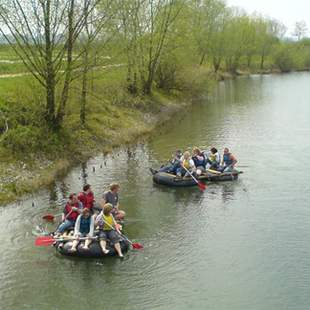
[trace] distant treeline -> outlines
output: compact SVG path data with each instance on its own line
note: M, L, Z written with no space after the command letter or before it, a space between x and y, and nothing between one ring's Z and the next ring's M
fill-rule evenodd
M37 82L38 92L42 93L40 104L42 115L36 118L35 126L39 126L37 120L40 119L42 125L57 133L63 126L65 120L73 113L67 106L72 96L72 85L79 81L79 100L74 113L78 110L80 123L83 128L87 122L87 108L91 86L93 94L97 92L92 85L91 73L101 68L103 59L109 59L112 65L125 67L118 79L123 81L119 84L129 96L148 96L159 89L166 92L189 91L195 92L206 78L225 72L235 74L239 71L257 72L303 70L310 68L310 40L304 37L306 32L305 25L301 23L296 24L294 40L285 38L286 27L274 19L258 15L249 15L240 9L227 6L223 0L48 0L44 1L0 0L0 33L21 60L26 68ZM0 102L1 131L4 133L18 125L18 121L13 122L10 114L10 106ZM77 97L77 89L74 93L75 101Z

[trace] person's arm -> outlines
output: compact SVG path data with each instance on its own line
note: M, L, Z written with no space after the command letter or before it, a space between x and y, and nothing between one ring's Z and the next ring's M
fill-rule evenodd
M100 229L103 225L103 220L102 211L101 211L98 216L97 216L95 221L95 225L100 227Z
M74 229L74 236L77 237L79 236L80 232L80 223L81 215L79 215L76 221Z
M119 233L121 234L121 231L120 231L122 228L122 226L116 222L113 216L112 215L114 229Z
M237 158L236 160L235 156L231 155L231 158L232 162L231 166L233 169L236 164L237 162Z
M94 217L96 216L92 215L94 216L91 216L90 226L90 230L88 234L89 237L93 237L94 233Z
M104 193L102 198L101 201L101 206L103 209L103 206L107 203L106 194L107 193Z
M192 171L196 170L196 167L193 159L191 159L190 158L189 163L191 167L191 170L194 170Z

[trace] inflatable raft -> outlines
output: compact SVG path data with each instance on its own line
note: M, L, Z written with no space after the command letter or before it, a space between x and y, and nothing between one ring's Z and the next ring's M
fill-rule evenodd
M154 183L159 184L176 187L187 187L197 185L191 176L181 178L176 176L176 175L164 172L159 172L152 169L153 179ZM238 179L238 175L242 173L242 171L233 170L232 172L222 172L224 173L216 172L210 172L210 170L198 177L197 176L197 180L205 182L217 182L237 180Z
M108 243L107 248L109 250L109 254L104 254L101 249L99 242L99 241L95 240L90 244L89 249L83 249L84 243L85 242L80 242L75 253L70 251L72 246L72 241L59 242L55 244L54 245L57 251L58 252L63 255L75 257L93 258L97 258L111 256L117 256L114 246L109 245ZM123 254L127 252L129 248L129 244L127 241L123 240L120 243Z

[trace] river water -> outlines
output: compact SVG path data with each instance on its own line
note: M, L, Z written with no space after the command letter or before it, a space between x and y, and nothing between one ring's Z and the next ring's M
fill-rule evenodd
M182 116L178 116L149 140L127 149L121 149L108 156L99 156L71 170L65 178L57 180L54 185L18 203L0 208L1 255L0 260L0 309L226 309L309 309L310 295L310 250L309 239L310 199L308 167L310 148L310 73L295 74L245 77L219 83L213 95L197 103ZM97 199L112 180L121 183L121 206L127 213L126 234L144 245L144 251L130 251L123 260L115 258L99 259L70 259L57 255L52 247L34 247L36 225L43 225L41 218L46 213L59 213L69 192L78 192L85 181L91 183ZM237 181L209 185L204 193L197 188L177 189L153 185L148 167L157 167L177 148L187 149L198 145L206 149L213 145L222 150L227 145L237 157L244 173ZM54 229L49 223L47 229Z

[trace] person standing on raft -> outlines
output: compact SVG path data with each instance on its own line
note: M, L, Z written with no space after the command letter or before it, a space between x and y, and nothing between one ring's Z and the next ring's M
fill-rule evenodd
M106 192L103 194L102 205L103 206L108 203L112 205L113 208L111 214L112 212L113 217L118 221L124 220L125 214L127 213L123 212L125 211L119 210L119 195L118 195L120 188L119 184L115 183L111 183L113 184L110 184L110 190Z
M75 224L74 235L75 239L76 238L73 242L71 249L72 253L77 251L77 247L79 243L79 238L83 237L87 237L85 244L83 247L83 249L87 250L92 241L92 237L94 236L94 224L95 222L94 215L91 215L91 213L90 209L86 208L84 208L81 213L78 217Z
M118 229L118 225L115 220L112 214L113 209L113 205L109 203L108 203L103 206L103 211L98 215L96 219L96 223L99 227L99 234L100 246L104 254L109 254L109 250L105 248L107 247L106 246L108 239L112 245L113 244L118 255L118 256L122 258L123 256L121 249L120 243L119 243L121 239L120 237L120 233Z

